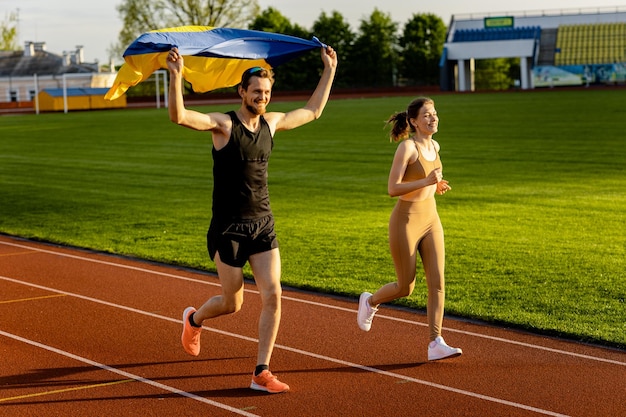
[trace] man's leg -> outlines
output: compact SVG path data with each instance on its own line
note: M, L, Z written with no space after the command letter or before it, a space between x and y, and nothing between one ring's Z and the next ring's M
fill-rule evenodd
M221 260L217 252L215 258L216 267L221 285L221 294L211 298L200 307L193 315L193 321L200 327L203 321L208 319L226 314L234 313L239 311L243 303L244 285L242 268L235 267L225 264Z
M181 337L181 342L186 352L194 356L198 356L200 352L200 337L203 321L214 317L239 311L243 302L243 275L242 268L233 267L225 264L221 261L218 254L215 254L215 260L221 283L222 294L211 298L202 305L197 311L192 307L186 308L183 314L183 331Z
M288 391L290 386L279 381L269 370L269 366L281 318L281 299L282 291L280 281L281 271L280 256L278 247L269 251L258 253L251 256L249 260L255 280L261 296L262 304L262 309L259 321L259 341L257 361L257 366L252 381L251 388L272 393L279 393Z
M281 297L282 293L280 281L281 269L279 249L272 249L272 250L252 255L249 260L257 287L260 293L262 302L262 309L259 321L259 335L258 364L269 365L281 318Z

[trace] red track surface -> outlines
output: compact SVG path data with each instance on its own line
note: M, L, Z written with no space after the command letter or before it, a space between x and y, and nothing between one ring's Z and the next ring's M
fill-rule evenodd
M243 311L208 322L202 335L202 351L199 357L188 356L180 347L181 313L188 304L197 306L220 289L218 281L213 275L0 236L0 352L3 360L0 375L0 416L389 416L561 416L626 416L626 353L474 323L445 319L444 337L452 345L464 348L463 357L430 363L426 359L427 329L424 314L382 307L369 334L360 331L356 324L356 301L288 290L284 290L283 319L271 365L272 371L291 386L290 393L270 395L248 389L256 355L256 322L261 304L254 285L247 284Z

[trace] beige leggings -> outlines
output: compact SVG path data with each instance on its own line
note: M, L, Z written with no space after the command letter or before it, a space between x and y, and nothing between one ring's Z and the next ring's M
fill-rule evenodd
M431 341L441 334L444 311L445 292L444 271L445 250L443 229L437 211L434 196L426 200L414 202L403 201L399 199L392 212L389 223L389 239L390 249L396 271L397 281L384 285L375 293L370 301L373 306L392 301L399 298L409 296L415 287L416 269L416 256L419 251L425 274L428 291L427 312L429 327L429 336Z

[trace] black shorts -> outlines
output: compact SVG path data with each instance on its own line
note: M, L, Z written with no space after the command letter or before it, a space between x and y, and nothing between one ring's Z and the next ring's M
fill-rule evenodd
M237 222L228 221L224 222L212 219L207 235L207 246L210 258L214 260L216 253L219 253L221 261L233 267L243 267L251 255L267 251L278 248L278 243L274 227L274 219L272 214L259 219L245 220L241 220Z

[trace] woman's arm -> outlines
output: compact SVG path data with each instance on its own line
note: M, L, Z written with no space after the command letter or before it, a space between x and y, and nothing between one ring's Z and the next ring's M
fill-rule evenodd
M388 180L388 192L391 197L398 197L438 183L442 179L440 167L432 171L426 178L408 182L403 182L403 178L408 165L417 159L417 152L411 141L405 140L399 144L394 157Z

